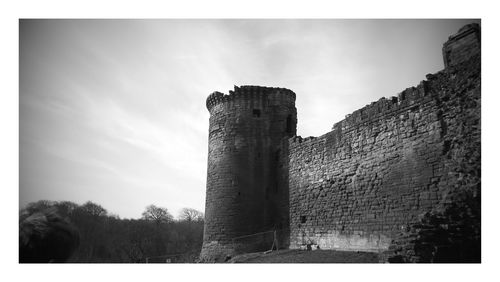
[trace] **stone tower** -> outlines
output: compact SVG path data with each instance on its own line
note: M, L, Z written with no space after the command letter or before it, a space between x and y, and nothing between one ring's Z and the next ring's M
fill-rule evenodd
M288 214L288 138L295 135L297 120L295 104L295 93L288 89L254 86L235 87L233 91L229 91L229 96L216 91L207 97L206 107L210 113L208 167L204 235L201 259L208 261L234 254L238 247L233 238L275 229L286 229L289 223ZM252 242L244 242L245 251L257 251L262 241Z
M480 54L481 48L481 29L480 25L476 23L472 23L464 26L455 34L450 36L447 41L443 46L442 50L445 68L464 62L468 60L475 55Z

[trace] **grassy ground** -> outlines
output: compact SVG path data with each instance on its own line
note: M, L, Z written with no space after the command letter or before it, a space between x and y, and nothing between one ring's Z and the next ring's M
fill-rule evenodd
M378 253L362 252L334 251L332 250L316 250L312 251L296 250L281 250L279 251L275 251L267 254L261 253L257 253L245 254L234 257L228 262L237 263L378 263L379 261Z

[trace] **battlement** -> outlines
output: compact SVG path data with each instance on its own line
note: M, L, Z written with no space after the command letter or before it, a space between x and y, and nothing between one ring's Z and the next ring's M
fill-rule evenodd
M284 100L295 102L296 96L294 92L290 90L285 88L273 87L255 86L247 85L243 85L239 87L234 85L234 90L229 90L229 94L224 94L220 92L216 91L211 94L207 97L206 104L208 110L211 111L212 108L217 105L223 103L240 99L241 98L248 100L260 100L272 94L276 95Z
M300 143L305 143L317 140L319 138L312 136L308 136L310 137L303 138L300 136L293 136L295 137L291 137L289 140L290 143L297 143L302 144Z
M422 81L418 86L407 88L396 96L388 98L383 97L377 101L370 104L346 116L344 120L338 122L333 125L332 130L340 129L344 131L349 129L349 128L372 120L376 120L384 116L394 114L405 110L410 109L427 100L431 100L427 88L427 81Z
M367 124L389 116L396 116L401 113L408 111L418 111L420 106L435 99L435 97L438 93L429 90L429 85L436 80L448 79L454 73L458 71L463 71L469 69L474 69L480 62L480 56L475 55L467 59L444 70L434 74L426 74L427 79L422 81L416 86L408 88L398 94L389 98L384 97L362 108L355 111L351 114L346 115L345 119L338 122L333 125L332 130L337 130L348 131L352 128L355 128L362 124Z

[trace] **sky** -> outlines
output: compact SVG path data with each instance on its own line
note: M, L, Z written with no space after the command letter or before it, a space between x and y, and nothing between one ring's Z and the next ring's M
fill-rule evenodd
M298 136L320 136L330 131L332 125L354 111L383 97L393 96L425 79L425 75L443 69L442 44L463 25L477 20L194 20L179 20L20 20L19 25L19 206L42 199L59 201L66 200L80 204L90 201L100 204L110 212L124 218L139 218L147 205L152 204L167 208L175 217L184 206L204 211L208 144L208 128L209 114L205 106L206 97L215 90L226 93L236 85L256 85L289 88L297 94Z

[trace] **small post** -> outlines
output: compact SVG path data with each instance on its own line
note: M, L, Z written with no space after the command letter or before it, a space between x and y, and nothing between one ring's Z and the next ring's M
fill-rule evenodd
M274 238L276 245L276 249L278 252L279 248L278 243L277 233L275 229L274 232Z

